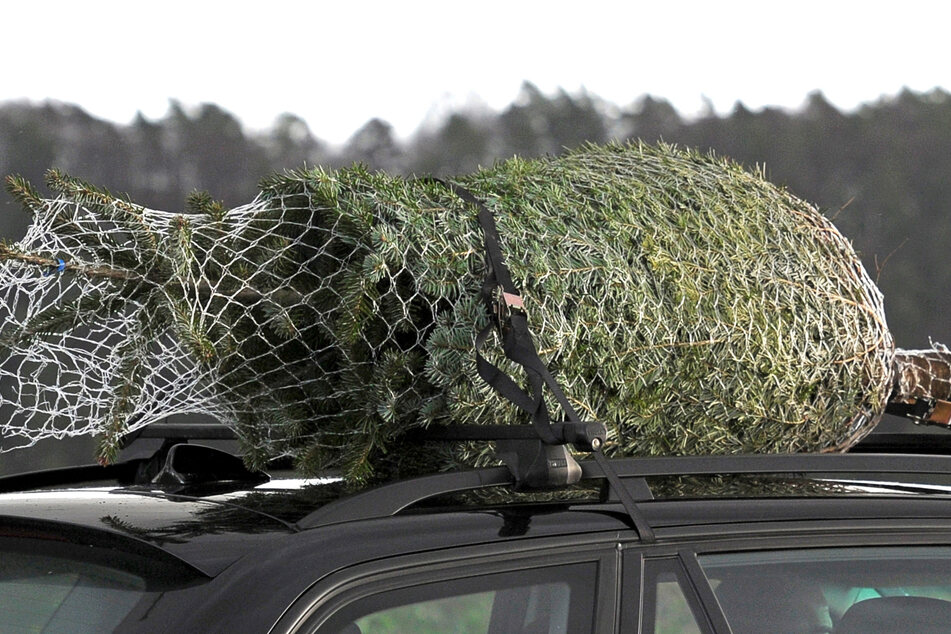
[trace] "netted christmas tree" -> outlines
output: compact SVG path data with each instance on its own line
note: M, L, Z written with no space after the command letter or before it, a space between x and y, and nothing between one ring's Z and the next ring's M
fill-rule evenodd
M8 189L35 218L24 239L0 249L0 289L6 306L0 325L0 429L5 449L53 436L98 433L104 458L112 457L123 434L173 414L202 413L236 429L251 465L290 454L305 472L341 470L354 482L372 477L374 468L429 461L432 468L487 459L471 447L420 454L399 444L410 429L450 423L526 424L524 416L479 379L475 368L474 335L492 319L478 297L485 275L483 236L474 208L437 181L397 177L356 167L334 171L315 169L277 175L264 181L259 196L247 205L227 210L204 194L192 195L183 214L150 210L54 171L47 176L54 198L43 198L22 179L8 178ZM556 158L514 159L452 180L482 199L495 215L505 257L525 301L536 346L580 414L609 425L609 452L633 455L846 449L875 426L898 383L906 396L923 384L895 365L898 358L913 364L921 354L896 355L878 292L846 239L815 208L726 159L665 146L628 145L588 146ZM496 350L492 361L519 375Z

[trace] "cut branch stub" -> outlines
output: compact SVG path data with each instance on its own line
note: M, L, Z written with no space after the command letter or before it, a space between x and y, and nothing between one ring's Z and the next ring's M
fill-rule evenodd
M951 400L951 350L939 343L933 350L896 350L893 367L894 384L890 401L907 401L919 399Z

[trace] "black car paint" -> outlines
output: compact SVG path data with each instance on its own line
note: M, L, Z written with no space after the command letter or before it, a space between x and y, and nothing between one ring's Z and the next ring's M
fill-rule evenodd
M281 487L279 481L266 487L210 486L170 491L148 486L74 487L0 494L0 536L63 537L68 541L131 551L189 573L180 588L154 593L124 621L119 632L282 632L303 617L326 609L316 604L395 578L426 577L463 571L540 566L552 561L595 560L601 568L597 631L636 631L639 569L644 560L667 561L690 583L688 599L702 617L699 625L704 632L730 631L696 559L697 553L810 547L900 544L951 544L951 494L940 486L914 488L914 483L886 484L871 491L830 491L828 495L757 496L755 489L745 497L710 498L706 493L669 499L641 499L637 506L658 537L655 544L642 543L620 504L613 500L404 507L396 515L359 513L361 518L302 528L317 507L341 496L334 484ZM908 456L904 470L912 474L917 466L926 467L928 482L939 476L947 460ZM657 472L659 462L620 462L617 470ZM798 461L795 456L758 459L767 470L774 463L779 471ZM868 457L869 468L879 463L904 464L894 458ZM676 459L663 468L676 474Z

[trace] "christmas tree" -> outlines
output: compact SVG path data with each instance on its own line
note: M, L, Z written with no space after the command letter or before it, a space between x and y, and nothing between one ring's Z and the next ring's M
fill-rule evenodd
M335 171L312 169L271 176L250 204L228 210L205 194L193 194L182 214L151 210L55 171L47 175L54 198L43 198L23 179L8 178L8 189L34 217L22 241L0 247L0 288L6 307L0 326L1 429L7 443L28 445L43 437L96 433L104 460L113 457L123 434L175 413L206 413L236 430L251 466L290 454L308 474L337 468L357 483L385 470L477 462L487 457L470 446L421 455L401 448L399 438L412 429L451 423L525 424L524 416L477 377L474 353L475 333L492 320L478 297L485 275L482 231L473 208L440 182L391 176L356 166ZM578 413L609 425L609 453L636 455L845 450L875 426L891 396L930 395L922 380L906 380L921 354L895 352L879 294L847 240L813 207L727 159L666 146L618 145L583 147L559 157L510 160L452 180L482 199L495 215L506 260L524 300L536 346ZM492 361L518 376L511 364L495 351Z

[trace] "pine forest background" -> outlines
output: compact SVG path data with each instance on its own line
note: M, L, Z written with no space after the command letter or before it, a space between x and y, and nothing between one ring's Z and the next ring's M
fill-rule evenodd
M847 112L837 109L818 92L808 95L801 108L751 110L738 103L728 116L709 113L686 118L664 100L646 95L623 107L586 93L545 94L526 82L513 102L501 112L477 109L461 110L422 125L410 138L400 139L386 120L372 119L355 132L343 146L328 145L306 121L292 114L281 115L269 131L246 131L235 116L214 103L189 108L173 100L163 118L151 121L139 115L130 125L120 125L92 117L79 106L56 103L0 103L0 175L18 173L40 186L45 171L52 166L157 210L180 211L189 192L202 189L231 207L253 199L259 179L273 172L308 165L336 167L358 162L393 173L449 175L471 171L512 155L532 156L554 154L587 141L637 139L668 142L717 152L750 166L764 166L768 178L820 207L852 242L884 294L887 319L899 347L929 347L929 340L951 344L951 268L944 262L951 225L951 94L940 89L921 94L907 90ZM0 193L0 237L13 242L21 237L29 219L5 193ZM13 452L0 458L0 473L19 470L16 463L31 452ZM58 451L47 451L43 462L56 464Z

